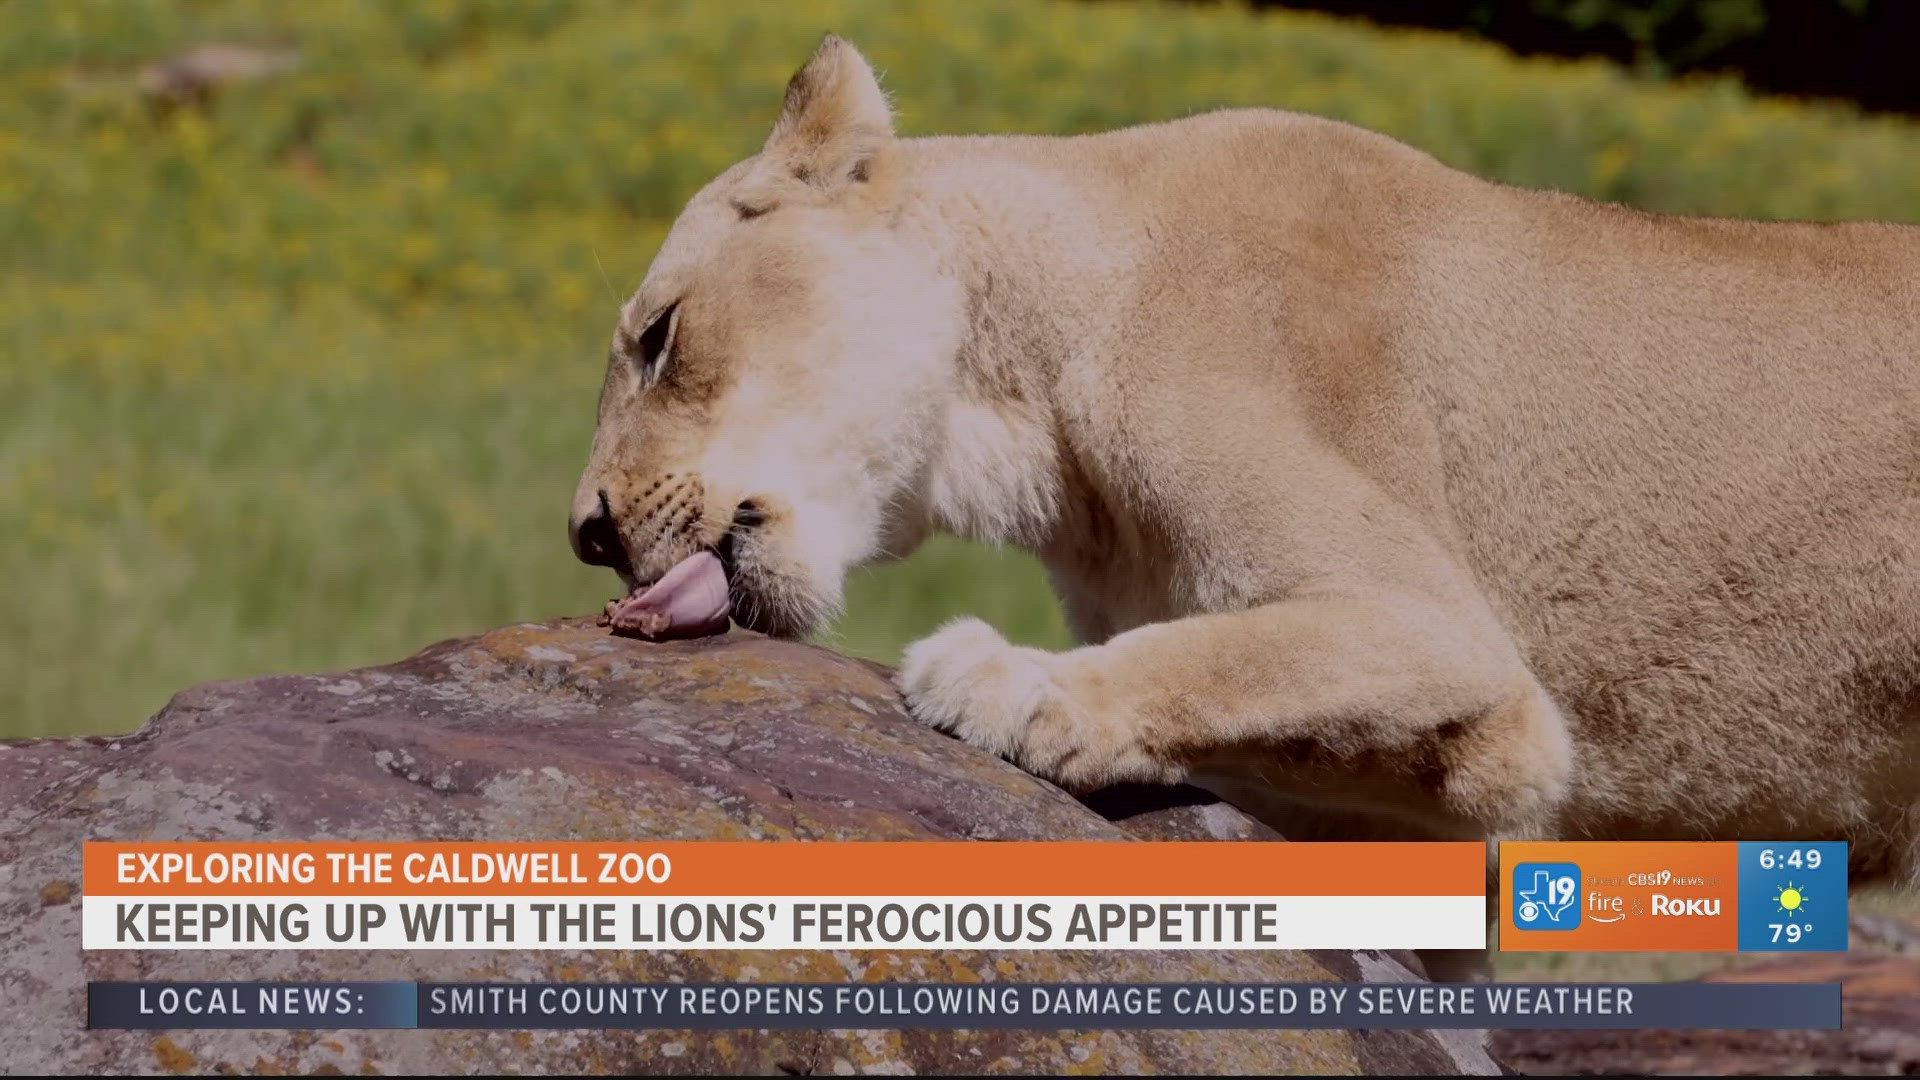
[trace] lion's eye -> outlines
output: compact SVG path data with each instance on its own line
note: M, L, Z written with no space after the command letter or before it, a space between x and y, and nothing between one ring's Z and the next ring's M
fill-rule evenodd
M644 380L650 384L658 379L664 369L669 356L677 326L678 302L661 309L633 341L630 350L630 356Z

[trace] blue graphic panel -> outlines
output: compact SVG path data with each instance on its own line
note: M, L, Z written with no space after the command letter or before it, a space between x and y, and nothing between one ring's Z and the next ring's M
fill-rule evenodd
M1517 929L1546 931L1575 929L1580 923L1581 871L1577 864L1569 862L1522 862L1515 865L1510 890L1514 924Z
M1847 844L1843 842L1743 842L1739 844L1738 885L1738 946L1741 951L1844 951L1847 947Z

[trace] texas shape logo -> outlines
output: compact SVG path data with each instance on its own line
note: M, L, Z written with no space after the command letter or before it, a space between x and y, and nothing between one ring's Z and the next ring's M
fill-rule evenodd
M1568 862L1523 862L1515 865L1511 887L1514 926L1526 930L1572 930L1580 924L1581 913L1578 902L1581 894L1581 878L1579 865Z

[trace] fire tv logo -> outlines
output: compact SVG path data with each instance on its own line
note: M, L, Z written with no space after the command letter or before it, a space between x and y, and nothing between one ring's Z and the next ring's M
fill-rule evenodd
M1567 862L1523 862L1515 865L1510 890L1513 907L1513 921L1516 929L1548 931L1574 930L1580 923L1581 870L1578 864Z

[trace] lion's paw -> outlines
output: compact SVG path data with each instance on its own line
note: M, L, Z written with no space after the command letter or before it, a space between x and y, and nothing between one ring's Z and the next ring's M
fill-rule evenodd
M915 717L933 727L950 733L979 748L1012 759L1034 715L1041 710L1053 692L1044 652L1012 646L988 625L977 619L963 617L907 648L896 680Z
M979 619L962 618L907 648L896 681L916 719L1075 791L1086 791L1125 780L1163 780L1167 771L1147 758L1135 741L1113 720L1097 721L1057 685L1052 670L1057 658L1045 651L1012 645Z

